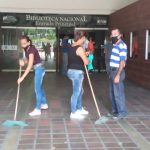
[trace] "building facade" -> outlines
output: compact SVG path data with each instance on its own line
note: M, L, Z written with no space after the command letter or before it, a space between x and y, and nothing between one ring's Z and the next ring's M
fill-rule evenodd
M145 87L150 88L150 18L150 1L148 0L141 0L124 8L110 15L109 26L110 29L116 27L120 28L123 32L124 38L128 46L128 54L127 71L126 69L128 79L133 81Z

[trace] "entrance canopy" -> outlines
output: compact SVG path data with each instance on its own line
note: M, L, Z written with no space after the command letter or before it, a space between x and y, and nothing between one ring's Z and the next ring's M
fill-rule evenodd
M101 14L108 15L128 5L137 1L139 0L75 0L77 1L71 0L28 0L23 1L21 0L0 0L0 12L5 12L32 13L45 13L64 14Z

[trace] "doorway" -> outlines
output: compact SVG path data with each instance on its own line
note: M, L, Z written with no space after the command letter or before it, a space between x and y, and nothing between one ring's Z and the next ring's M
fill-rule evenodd
M46 71L52 72L56 72L57 50L57 43L56 28L43 28L23 27L2 27L2 44L1 48L3 52L2 71L18 71L18 61L20 57L24 57L24 53L22 49L19 44L19 37L21 37L21 35L28 35L31 39L33 44L37 49L40 55L42 61L45 67Z
M59 45L59 57L58 55L59 65L58 63L59 72L64 75L66 75L67 71L68 61L68 55L67 53L73 42L74 34L74 28L72 27L62 27L58 29L58 33Z
M92 38L94 42L94 56L93 63L94 71L99 72L104 72L106 70L105 59L105 55L104 46L106 43L106 37L108 34L108 28L75 28L75 31L85 31L87 39L89 40L89 38Z

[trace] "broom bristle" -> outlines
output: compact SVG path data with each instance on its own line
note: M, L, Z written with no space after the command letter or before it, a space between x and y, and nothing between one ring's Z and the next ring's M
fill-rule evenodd
M104 124L109 121L109 118L104 116L102 117L101 117L96 121L95 122L96 125L103 124Z
M29 125L27 124L26 123L22 121L8 120L4 122L1 124L5 127L11 127L16 126L25 127Z

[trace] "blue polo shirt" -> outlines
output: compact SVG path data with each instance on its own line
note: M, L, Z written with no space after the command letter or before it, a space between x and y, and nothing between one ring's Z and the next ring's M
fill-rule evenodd
M127 59L127 46L121 39L117 44L113 44L113 46L110 59L110 67L112 68L116 67L114 68L119 68L120 62L122 60L126 61Z

